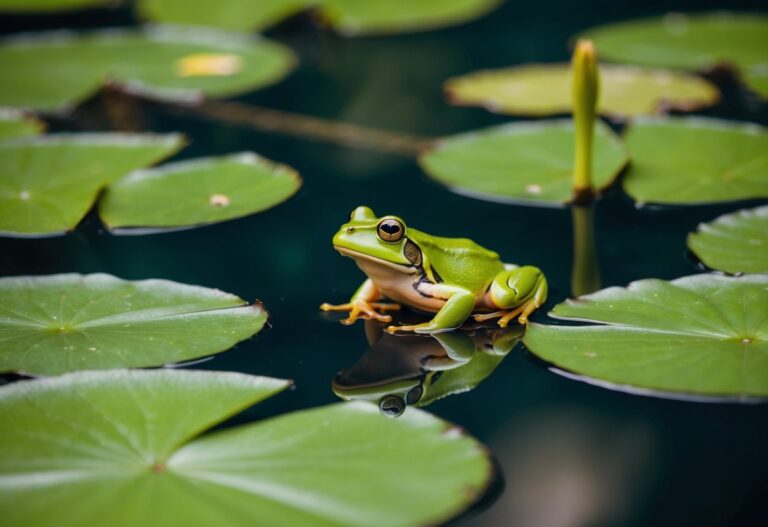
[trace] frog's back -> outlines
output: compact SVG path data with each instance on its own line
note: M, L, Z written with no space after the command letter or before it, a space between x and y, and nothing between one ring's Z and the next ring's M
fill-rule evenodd
M433 271L446 283L459 285L478 293L485 291L493 279L504 267L497 253L486 248L467 238L450 238L427 235L415 229L408 228L408 235L421 249L428 259Z

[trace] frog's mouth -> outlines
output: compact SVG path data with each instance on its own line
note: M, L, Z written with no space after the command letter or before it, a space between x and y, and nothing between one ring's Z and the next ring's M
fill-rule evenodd
M367 261L391 268L397 271L405 273L411 273L414 269L412 265L408 264L400 264L392 262L343 247L334 244L334 249L343 255L348 256L356 260L358 259Z

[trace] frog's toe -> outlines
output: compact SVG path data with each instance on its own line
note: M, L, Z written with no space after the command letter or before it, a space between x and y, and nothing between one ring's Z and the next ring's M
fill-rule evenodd
M348 303L335 305L328 303L324 303L319 306L322 311L350 311L354 308L351 303Z
M401 305L394 303L384 303L374 302L369 305L377 310L386 311L396 311L401 309Z

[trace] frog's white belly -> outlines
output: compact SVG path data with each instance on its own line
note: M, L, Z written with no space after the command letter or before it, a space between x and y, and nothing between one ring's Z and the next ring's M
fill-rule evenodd
M415 309L430 312L437 312L445 304L446 299L435 296L430 283L424 282L419 282L420 278L418 269L411 267L394 264L387 264L358 257L352 256L360 268L387 298ZM418 285L418 290L413 286Z

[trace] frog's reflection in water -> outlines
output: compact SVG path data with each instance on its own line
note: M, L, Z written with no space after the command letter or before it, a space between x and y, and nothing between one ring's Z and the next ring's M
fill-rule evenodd
M377 404L384 415L396 417L402 414L407 406L421 407L447 396L471 390L491 374L523 336L524 327L516 325L508 328L472 326L463 327L458 330L430 335L400 334L390 334L385 331L386 326L372 320L366 320L365 328L370 348L354 365L341 371L332 383L333 391L341 398L347 400L368 400Z

